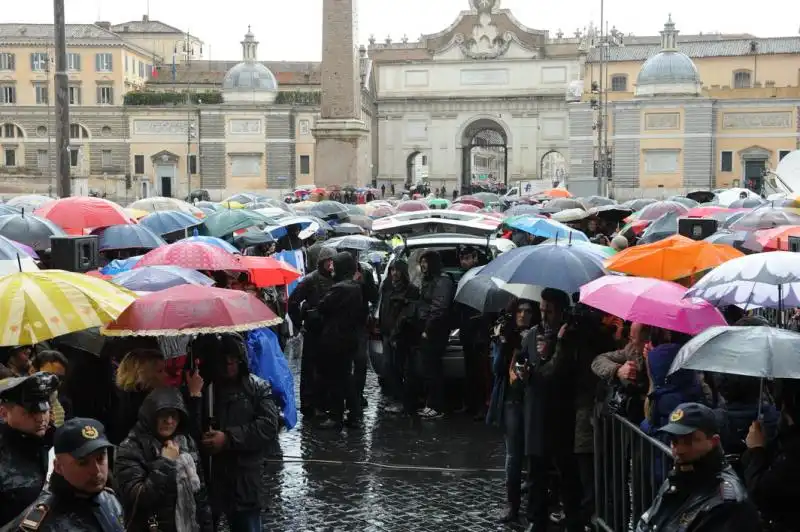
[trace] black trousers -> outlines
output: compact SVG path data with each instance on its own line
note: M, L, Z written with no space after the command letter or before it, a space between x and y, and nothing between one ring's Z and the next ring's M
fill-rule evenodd
M584 524L581 514L581 487L579 471L574 453L564 453L547 457L528 455L528 478L529 484L527 514L528 520L536 531L547 531L549 524L548 488L550 480L551 467L555 466L560 478L559 490L564 507L565 517L564 525L567 532L583 532Z
M320 397L320 391L319 374L320 370L317 358L319 343L319 336L316 334L305 333L303 339L303 348L301 360L300 377L300 406L301 412L305 415L312 415L315 409L322 409L325 402L324 398Z
M464 395L465 405L470 413L477 413L485 410L489 391L489 380L490 368L488 352L488 345L483 345L473 337L464 336L461 341L464 355L465 381L464 386Z
M420 348L420 353L426 401L426 406L433 409L441 412L444 408L444 379L442 358L447 344L447 335L443 338L425 338L421 339Z
M343 421L346 408L351 418L361 416L361 400L360 393L356 398L356 390L354 385L353 370L354 360L353 356L356 346L350 348L332 350L327 354L324 375L324 381L329 399L328 410L330 417L336 421Z

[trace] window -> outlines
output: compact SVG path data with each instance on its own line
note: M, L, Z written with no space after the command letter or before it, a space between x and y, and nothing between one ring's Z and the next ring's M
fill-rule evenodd
M733 172L733 153L730 151L722 151L721 153L720 172Z
M15 71L15 54L6 52L0 54L0 71Z
M81 71L81 55L78 53L67 53L67 69L70 71Z
M35 95L35 99L36 103L41 105L49 103L49 89L47 84L34 84Z
M101 155L101 164L102 168L108 168L112 167L112 163L113 159L111 150L102 150Z
M126 55L124 59L125 69L125 70L126 75L129 71L129 57Z
M139 62L138 67L138 74L140 78L144 78L145 76L145 64L141 62Z
M188 158L189 166L189 172L192 176L193 175L197 174L197 155L193 154L190 154Z
M84 127L79 124L70 124L70 139L84 139L89 137L88 133Z
M310 155L300 155L300 172L302 175L306 175L310 174Z
M7 123L3 125L2 130L0 130L0 137L7 138L23 138L23 134L20 128L14 124Z
M627 92L627 75L613 75L611 79L611 91L616 92Z
M778 160L780 161L790 153L791 153L791 150L779 150L778 155Z
M16 167L16 148L6 148L4 151L4 166L9 167Z
M31 62L31 70L37 72L43 72L48 70L48 58L47 53L41 52L36 52L30 54Z
M97 87L97 103L103 105L110 105L114 103L113 90L112 86L101 85Z
M81 105L82 99L81 89L80 86L71 86L68 88L69 102L70 105Z
M428 162L428 158L427 155L423 155L422 157L421 164L423 166L427 166Z
M134 155L134 173L138 175L144 174L145 170L145 164L144 155Z
M738 71L734 73L733 88L749 88L752 86L751 81L751 71Z
M110 72L113 70L112 55L111 53L97 53L96 56L96 71L101 72Z
M47 150L37 150L37 167L40 169L49 169L49 158Z
M72 147L70 150L70 166L73 167L78 167L79 163L79 161L80 149L76 147Z
M299 125L299 131L300 135L309 135L310 131L310 124L309 120L300 120Z
M0 104L12 104L16 103L16 89L14 85L4 85L0 87Z

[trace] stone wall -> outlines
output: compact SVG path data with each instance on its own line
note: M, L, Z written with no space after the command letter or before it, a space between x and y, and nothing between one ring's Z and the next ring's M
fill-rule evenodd
M687 106L684 116L684 132L686 136L684 142L683 167L683 185L690 189L712 189L716 187L714 162L715 146L713 133L715 129L715 113L711 102L704 103Z

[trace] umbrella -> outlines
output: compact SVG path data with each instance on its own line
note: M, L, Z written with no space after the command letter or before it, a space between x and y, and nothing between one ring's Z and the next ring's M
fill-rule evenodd
M180 285L189 284L204 286L212 286L215 281L193 269L174 266L148 266L121 273L110 279L113 283L133 291L141 291L154 292Z
M204 243L179 241L173 244L166 245L145 254L132 269L136 269L146 266L160 265L165 266L178 266L198 270L223 270L242 271L246 270L237 260L236 256L221 249Z
M484 202L485 205L496 204L503 203L499 195L495 193L489 192L479 192L472 195L474 197Z
M743 256L743 254L732 247L720 244L714 244L704 241L695 241L680 235L674 235L658 242L627 248L604 263L607 270L639 277L647 277L670 281L684 278L715 267L732 259Z
M426 201L431 209L446 209L450 206L451 202L449 200L441 198L431 198Z
M683 196L672 196L668 198L667 197L667 201L671 201L679 203L690 209L700 206L699 202L693 199Z
M250 203L245 205L245 208L250 210L269 209L267 208L276 209L280 209L289 214L296 214L295 209L291 205L276 199L267 198L256 202Z
M686 214L689 210L687 207L680 203L672 201L659 201L646 206L639 211L635 212L632 217L638 220L647 220L654 221L668 213L676 213L681 216Z
M800 254L786 251L776 251L769 253L762 253L745 256L728 261L708 273L687 292L687 297L698 297L718 306L733 305L775 308L800 306Z
M721 326L710 328L692 339L682 347L672 362L670 373L683 369L740 375L773 379L777 378L796 379L800 378L800 334L787 330L763 326Z
M658 201L654 199L644 198L637 199L629 200L622 204L623 207L629 208L636 212Z
M599 277L605 276L606 272L602 265L602 260L581 246L559 244L543 244L513 249L500 255L487 265L478 275L490 277L499 282L500 287L520 297L525 297L516 289L515 285L533 285L544 288L549 287L561 290L571 294L577 292L581 286Z
M195 202L194 206L202 210L216 212L225 208L219 203L208 201L200 201L196 203Z
M606 197L600 196L590 196L579 200L581 204L585 210L589 210L596 207L607 206L616 206L617 202L614 200Z
M269 220L265 217L255 211L242 209L236 210L225 209L214 213L204 220L204 224L211 236L222 237L233 234L236 231L256 226L265 226Z
M365 231L371 231L373 224L372 219L366 216L354 215L350 215L350 224L353 224L361 228Z
M591 208L588 212L590 216L594 216L611 224L616 225L633 213L632 209L619 205L604 205Z
M196 232L193 236L188 238L182 239L183 242L189 242L202 243L216 247L233 254L241 253L238 248L226 241L220 238L214 237L197 235Z
M249 228L242 233L234 237L234 244L240 248L250 247L275 242L275 238L269 233L253 228Z
M289 264L271 257L241 256L239 259L240 264L249 271L251 280L256 286L261 287L281 286L289 284L301 277L301 273Z
M725 319L718 309L706 302L684 299L687 289L676 283L657 279L645 278L632 278L617 276L607 276L591 282L580 288L580 301L584 304L629 321L693 335L699 333L712 326L725 325Z
M366 214L365 210L360 206L358 205L349 204L345 204L345 206L349 215L356 215L365 216Z
M331 239L322 243L323 247L330 247L339 250L347 250L366 251L370 250L391 252L391 248L384 240L362 235L351 235Z
M758 230L749 235L742 245L745 249L756 252L781 250L784 251L789 251L789 237L800 238L800 226L781 226L772 229Z
M92 234L98 235L99 239L98 247L99 251L103 251L123 249L154 249L166 244L164 240L145 226L141 225L116 225L108 227L94 230Z
M293 215L283 210L276 207L266 207L268 208L251 209L252 211L257 213L265 218L270 220L283 218L292 216Z
M21 252L20 255L10 259L0 259L0 275L4 275L21 272L28 272L39 271L40 269L34 260L28 256L21 256Z
M540 209L534 205L524 204L519 204L510 208L503 213L506 218L514 216L524 215L526 214L537 215L540 213Z
M363 234L365 229L357 225L349 223L344 223L333 226L333 233L336 235L350 235Z
M588 241L574 240L568 245L584 247L587 253L597 256L601 260L605 260L616 254L617 252L614 248L597 244ZM545 244L557 244L558 241L554 239L549 239L542 243Z
M187 213L197 217L204 214L199 207L179 199L170 197L151 197L135 201L127 207L133 209L150 212L163 211L178 211Z
M107 265L99 270L100 274L112 276L132 269L141 259L142 255L138 256L135 256L124 259L117 259L113 260Z
M397 213L408 212L414 212L425 211L430 210L427 204L423 201L415 200L410 201L405 201L399 204L396 209Z
M280 238L286 235L288 227L295 225L300 226L301 230L300 238L305 239L319 232L328 232L333 231L333 227L323 220L309 216L298 216L294 217L289 217L271 221L269 226L263 230L270 234L275 238Z
M762 229L769 229L780 226L795 225L800 225L800 215L792 209L782 208L774 208L768 203L745 214L735 221L730 224L730 229L737 230L752 231Z
M532 235L544 238L555 238L567 240L578 240L589 241L588 237L582 232L574 229L557 221L544 218L536 218L528 216L523 216L512 220L508 220L504 223L509 227L516 230L523 231Z
M713 205L708 206L700 206L688 209L690 210L683 216L694 218L714 218L720 220L726 219L732 214L737 213L734 209ZM720 215L720 219L716 217Z
M697 190L689 192L685 196L700 203L712 202L718 197L714 192L705 190Z
M591 215L581 208L570 208L553 214L550 219L563 223L569 223L581 221L590 216Z
M47 219L23 213L17 214L0 216L0 235L15 241L26 245L38 251L42 251L50 249L51 245L50 240L51 236L61 237L67 235L59 226Z
M16 241L9 239L9 242L19 250L26 255L27 255L36 260L39 260L40 258L37 252L31 247Z
M480 211L480 207L478 207L469 203L454 203L450 208L450 210L463 212L467 212L472 213Z
M738 199L729 204L728 207L732 209L741 208L755 208L760 206L766 203L762 198L758 197L750 197L743 199Z
M4 215L15 214L20 214L22 210L7 205L1 204L0 205L0 216ZM32 208L31 211L33 210Z
M237 203L243 205L270 200L269 197L262 194L253 193L249 192L243 192L231 196L223 201L223 203L228 202Z
M484 267L480 266L471 269L464 274L459 281L455 297L455 301L477 310L482 313L499 312L506 308L514 298L513 294L501 289L491 277L477 276Z
M717 204L724 206L729 206L734 202L740 199L751 198L760 198L762 197L749 189L741 188L734 188L726 190L719 193L717 197Z
M544 196L552 198L571 198L572 194L568 190L561 188L551 188L553 189L548 189L541 192L538 195Z
M704 239L704 241L714 244L722 244L730 246L743 251L742 246L743 242L748 238L749 233L742 231L734 232L727 230L720 230Z
M678 218L679 216L677 212L668 212L649 224L641 236L640 243L648 244L662 240L678 233Z
M18 243L1 235L0 236L0 261L10 260L16 262L17 258L26 259L30 259L35 258L36 252L27 246Z
M484 201L477 197L472 195L464 195L466 196L461 196L456 199L454 203L457 204L465 204L472 205L479 208L484 208L486 205Z
M156 211L139 220L139 225L145 226L153 232L159 235L166 235L181 231L185 231L190 228L198 226L204 222L186 213L178 211Z
M82 274L57 270L16 273L0 277L0 321L4 324L0 338L0 345L10 346L19 345L31 345L66 334L105 324L114 319L135 300L135 294L105 281Z
M315 204L307 210L307 214L321 218L327 221L338 219L345 222L348 215L347 207L343 204L335 201L326 200Z
M52 221L69 233L83 234L83 230L119 225L130 224L131 220L119 205L104 198L75 196L56 200L46 204L35 211L36 214Z
M553 212L561 211L566 210L572 210L576 209L579 210L584 211L584 208L582 204L579 200L570 198L557 198L547 202L545 205L545 208Z
M55 201L54 198L40 195L23 195L14 197L8 200L5 205L16 208L20 210L24 209L31 212L48 203Z
M137 221L150 213L149 211L139 210L138 209L124 208L123 210L127 216L134 220L138 220Z
M386 205L368 205L364 208L370 218L375 219L396 214L396 213L393 207Z
M130 305L117 319L101 330L102 334L108 336L176 336L196 334L215 334L245 331L281 324L282 320L268 307L251 294L242 291L191 285L181 285L143 296Z

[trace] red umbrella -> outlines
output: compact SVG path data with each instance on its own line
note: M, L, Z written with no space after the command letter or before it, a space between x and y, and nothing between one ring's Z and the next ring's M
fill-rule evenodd
M105 280L109 280L114 276L110 275L102 274L99 269L97 270L93 270L86 272L86 276L87 275Z
M762 249L757 251L789 251L789 237L800 237L800 226L781 226L770 229L758 230L754 231L745 243L745 247L751 248L748 245L751 240L761 245Z
M726 214L732 214L738 211L734 209L718 206L702 206L689 209L689 211L683 216L697 218L713 217L713 215Z
M193 285L180 285L165 290L149 294L135 300L121 315L102 330L102 334L108 336L173 336L197 334L210 334L245 331L276 325L283 321L271 309L251 294L241 291Z
M462 196L458 198L455 202L457 204L466 204L473 205L477 207L481 208L485 207L485 203L480 199L474 196L466 195L467 196Z
M274 286L287 285L301 277L301 273L288 264L270 257L246 256L239 256L238 261L249 270L251 281L257 286L261 288Z
M449 210L459 211L464 212L476 212L480 211L480 207L474 205L469 203L457 203L452 205Z
M425 202L421 201L411 200L413 201L406 201L399 204L396 209L397 213L406 212L412 212L425 211L430 210L428 206Z
M35 211L36 215L46 218L60 226L68 233L76 234L82 234L84 229L108 227L114 225L125 225L133 223L130 218L119 205L105 199L93 197L76 197L60 199L46 204Z
M221 270L244 271L249 269L238 261L236 256L218 247L203 243L195 242L178 241L178 242L152 250L143 256L141 260L133 268L148 266L178 266L198 270Z

